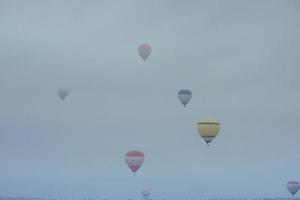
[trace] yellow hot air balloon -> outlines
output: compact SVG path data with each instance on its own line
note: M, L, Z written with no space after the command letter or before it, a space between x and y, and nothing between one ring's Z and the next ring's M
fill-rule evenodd
M220 129L220 124L216 119L212 118L202 118L197 124L197 129L199 134L204 140L207 144L209 147L209 143L215 138L218 133Z

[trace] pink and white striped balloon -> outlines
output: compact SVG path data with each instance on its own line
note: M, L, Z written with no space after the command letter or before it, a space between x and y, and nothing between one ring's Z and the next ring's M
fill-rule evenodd
M147 44L143 44L139 46L138 49L138 53L142 58L145 62L147 58L150 54L152 50L151 46Z
M142 165L144 162L144 153L140 151L136 150L130 150L132 151L127 152L125 156L125 161L126 163L133 173L135 176L135 174Z

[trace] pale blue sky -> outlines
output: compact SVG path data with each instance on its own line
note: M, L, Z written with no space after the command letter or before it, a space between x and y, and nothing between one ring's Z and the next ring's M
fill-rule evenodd
M0 89L2 96L0 103L0 194L4 196L38 196L79 199L86 196L103 197L108 196L115 199L140 198L141 189L149 189L153 198L196 197L208 198L219 197L239 197L288 196L284 183L291 179L300 180L299 168L300 162L299 154L300 84L300 39L300 2L295 0L231 1L142 1L36 1L1 0L0 5ZM221 122L221 131L209 149L198 135L195 127L198 119L206 116L213 116ZM136 177L132 176L122 158L128 150L137 148L145 152L146 160ZM176 97L178 89L187 88L192 89L193 97L185 110ZM151 44L153 51L145 64L137 53L137 46L145 42ZM69 88L71 92L64 103L56 95L57 88Z

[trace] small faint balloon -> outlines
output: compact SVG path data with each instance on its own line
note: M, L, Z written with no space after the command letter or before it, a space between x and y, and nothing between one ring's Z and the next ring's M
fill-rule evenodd
M185 107L187 103L191 100L192 96L192 92L190 90L186 89L183 89L179 91L177 95L179 100L180 100L184 107Z
M143 198L146 200L148 200L149 196L150 196L150 192L147 190L143 190L142 193Z
M139 46L138 49L138 53L142 58L145 62L146 60L151 53L152 49L150 45L146 44L143 44Z
M67 89L59 89L57 92L58 96L63 100L68 96L69 92Z
M205 119L201 119L197 124L197 129L199 134L204 140L207 143L208 147L211 142L217 135L220 129L220 124L216 119L210 118L203 118Z
M125 161L128 166L133 173L135 176L135 174L142 165L143 165L144 161L144 153L140 151L136 150L132 150L132 151L127 152L125 156Z
M286 186L288 190L293 196L297 193L300 188L300 183L297 181L288 181L286 185Z

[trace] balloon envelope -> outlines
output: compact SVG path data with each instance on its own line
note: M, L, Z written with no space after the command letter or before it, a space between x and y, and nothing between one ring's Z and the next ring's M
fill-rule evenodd
M139 46L138 49L138 54L141 56L144 61L146 61L146 60L150 54L152 50L151 46L147 44L143 44Z
M210 118L205 118L201 120L200 120L197 125L197 129L200 136L204 139L207 144L208 145L217 135L220 129L220 124L216 119Z
M147 190L143 190L142 193L143 198L146 200L147 200L150 195L150 192Z
M125 161L128 166L134 174L135 174L142 165L144 162L144 153L140 151L136 150L132 150L132 151L127 152L125 156Z
M300 183L296 181L288 181L286 186L289 192L294 196L298 191L300 187Z
M67 89L59 89L57 92L58 96L63 100L68 96L69 92Z
M183 89L179 91L177 95L178 97L178 98L184 106L185 107L188 102L189 102L192 97L192 92L190 90L186 89Z

